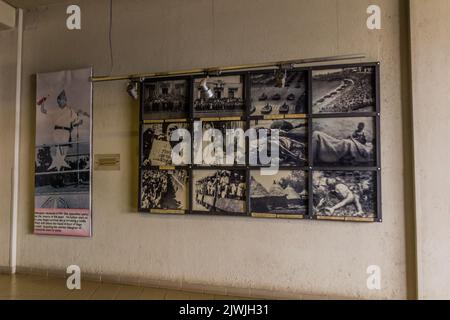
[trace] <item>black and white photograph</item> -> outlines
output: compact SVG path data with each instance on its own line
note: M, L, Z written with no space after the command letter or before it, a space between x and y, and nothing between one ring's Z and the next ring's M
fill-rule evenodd
M246 213L246 174L245 170L195 170L193 173L193 210L200 212L242 214Z
M189 126L188 123L169 123L165 122L161 123L144 124L142 127L142 166L164 166L173 164L172 157L172 149L182 141L171 141L171 137L175 130L182 129L188 130ZM180 154L178 155L182 162L176 165L187 165L190 161L190 152L186 152L186 154Z
M161 80L143 83L143 103L142 118L145 120L156 120L179 119L184 119L189 116L188 97L188 80Z
M35 168L35 214L47 219L35 219L35 234L89 237L91 233L90 219L91 215L91 145L92 85L89 80L92 73L92 68L37 74L36 106ZM67 220L66 212L83 216L83 222L77 227L68 227L71 222ZM43 221L50 221L48 225ZM51 226L50 220L54 222Z
M255 116L281 115L294 114L302 114L307 113L307 73L304 71L287 71L285 81L280 84L277 80L276 73L274 72L257 73L251 75L251 106L250 115Z
M193 99L194 117L198 118L209 117L216 117L243 116L245 112L244 89L243 77L239 75L233 76L212 77L204 78L197 78L194 82L194 95Z
M314 166L368 166L372 167L376 166L376 140L375 119L370 117L351 117L347 118L317 118L312 120L312 128L313 130L311 147L313 155Z
M307 119L285 119L281 120L251 120L250 125L251 129L255 129L259 139L250 139L249 145L251 158L258 154L256 161L256 165L261 165L260 154L266 155L273 160L275 156L272 152L271 137L274 130L278 130L279 139L274 141L278 147L278 158L280 166L302 166L306 164L308 160L308 153L307 149L308 139Z
M141 210L188 210L188 171L183 169L181 170L143 170L141 178Z
M376 210L377 204L376 192L377 174L375 171L315 171L313 174L313 208L315 216L370 218L376 218L377 214Z
M195 157L195 164L206 166L211 165L220 166L245 165L246 161L245 129L246 123L243 121L202 121L202 134L203 140L196 139L194 143L194 150L198 150L202 152L200 160L200 156ZM201 147L197 144L202 143Z
M306 215L308 210L308 174L306 171L294 170L284 170L280 171L275 175L262 175L260 170L251 170L250 195L250 199L251 212L256 213L289 214Z
M313 114L330 113L370 112L376 112L375 67L352 67L346 68L319 70L313 70L312 86L313 110Z

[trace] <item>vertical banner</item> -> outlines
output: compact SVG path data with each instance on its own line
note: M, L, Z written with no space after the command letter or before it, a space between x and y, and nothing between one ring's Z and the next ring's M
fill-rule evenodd
M90 80L92 68L78 70L39 74L37 76L36 129L35 170L35 202L34 233L41 235L52 235L86 237L91 237L91 170L92 108L92 84Z

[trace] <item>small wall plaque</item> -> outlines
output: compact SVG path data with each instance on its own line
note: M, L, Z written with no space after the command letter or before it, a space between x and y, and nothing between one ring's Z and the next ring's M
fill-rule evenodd
M100 171L120 171L120 154L96 154L94 158L94 169Z

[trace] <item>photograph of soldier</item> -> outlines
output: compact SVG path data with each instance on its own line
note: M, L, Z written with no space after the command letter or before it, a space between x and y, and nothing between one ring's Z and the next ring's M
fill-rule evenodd
M174 170L170 171L156 170L145 170L142 172L141 185L141 209L144 210L156 209L165 210L187 210L188 208L187 200L188 194L188 170Z
M145 124L142 128L142 165L147 166L161 166L172 165L172 150L174 146L181 142L179 141L171 141L172 134L178 129L188 129L189 125L186 123L155 123L153 124ZM187 151L186 154L180 155L184 161L176 165L181 165L188 164L190 160L190 155Z
M250 193L250 200L251 212L256 213L296 214L301 215L307 214L308 196L307 172L298 170L283 170L274 175L265 176L261 174L260 170L251 170Z
M246 147L245 142L245 129L246 123L243 121L202 121L202 131L203 135L202 148L203 153L202 162L198 165L245 165L246 157L245 151ZM220 132L222 143L219 145L216 140L216 135ZM195 143L199 143L199 141L195 141ZM211 153L207 151L211 149ZM196 148L197 144L193 147ZM228 161L226 158L228 155Z
M267 155L272 158L271 133L274 130L278 130L279 140L274 142L278 144L279 156L279 166L302 166L306 164L308 160L307 146L308 142L307 120L303 119L285 119L283 120L251 120L250 125L251 129L255 129L258 135L258 139L250 139L249 147L251 156L252 155L260 154ZM258 155L257 162L257 166L262 164Z
M188 105L187 101L188 91L188 80L156 80L158 81L144 82L143 85L143 120L156 120L179 119L183 119L188 117Z
M82 69L80 70L42 74L38 75L36 111L36 143L35 166L35 180L36 208L90 209L90 200L91 122L91 85L89 79L92 69Z
M245 111L245 104L243 96L244 88L242 76L225 76L221 77L208 77L207 79L199 78L194 81L194 95L193 99L194 109L194 117L198 118L207 117L212 117L243 116Z
M312 123L313 128L312 145L313 160L315 166L376 166L376 147L374 119L369 117L359 118L361 117L354 117L352 118L326 118L314 119Z
M313 194L314 214L318 216L355 217L366 218L376 218L376 172L370 171L317 171L313 173Z
M312 84L313 98L313 113L338 113L361 112L375 112L376 107L375 102L375 71L374 67L356 67L354 68L346 68L322 70L313 71L313 80Z
M245 213L246 209L245 205L246 199L246 172L243 170L195 170L193 173L193 197L193 210L197 211L223 213L236 213L238 214Z
M280 84L277 80L275 72L256 73L251 75L251 108L250 113L252 116L271 115L296 114L302 114L307 113L307 79L307 73L304 71L287 71L285 81Z

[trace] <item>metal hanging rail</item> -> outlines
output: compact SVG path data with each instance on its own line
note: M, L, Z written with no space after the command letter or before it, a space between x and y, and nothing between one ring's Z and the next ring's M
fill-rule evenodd
M92 82L121 81L119 80L139 80L143 78L153 78L173 76L179 76L216 73L243 70L270 68L276 68L282 66L296 65L316 63L347 60L362 59L367 57L363 54L351 54L349 55L344 55L314 58L295 60L290 60L275 62L262 63L243 65L223 67L216 67L199 69L185 70L181 71L163 72L130 75L126 76L95 76L91 78Z

